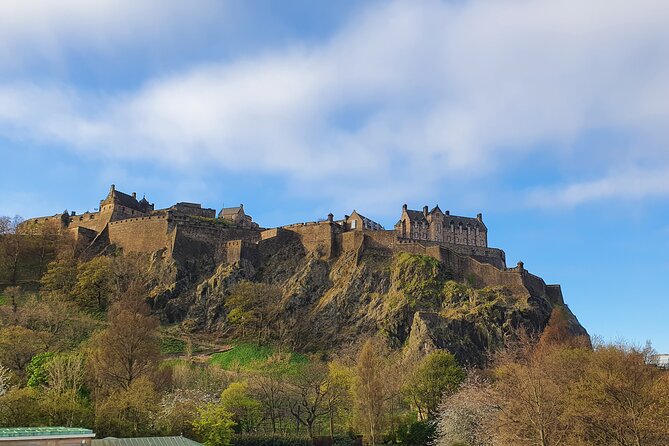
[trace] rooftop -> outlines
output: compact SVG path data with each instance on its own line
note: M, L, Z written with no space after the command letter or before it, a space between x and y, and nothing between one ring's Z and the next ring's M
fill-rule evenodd
M81 436L93 437L94 435L93 430L81 428L57 427L17 427L15 428L0 428L0 439L34 437L49 437L60 436L64 437Z
M102 439L93 440L92 446L201 446L201 444L187 438L179 436L174 436L170 437L154 437L132 438L119 438L109 437Z

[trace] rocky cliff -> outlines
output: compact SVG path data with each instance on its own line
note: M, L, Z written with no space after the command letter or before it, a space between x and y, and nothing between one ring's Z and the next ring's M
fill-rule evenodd
M280 244L264 254L261 263L242 259L231 264L221 264L213 270L197 272L187 265L178 265L172 260L153 256L152 268L160 278L154 282L155 309L166 322L185 322L194 330L235 335L235 329L228 317L227 301L239 283L246 282L269 285L276 289L280 298L264 311L271 312L277 316L269 329L274 341L288 343L293 350L318 351L336 349L354 343L369 335L382 334L394 346L423 351L439 348L450 350L463 363L478 365L484 363L488 354L501 346L506 336L520 326L538 334L544 329L555 306L564 306L561 297L556 298L546 286L510 286L504 283L483 283L474 274L464 280L460 271L449 269L451 264L426 255L371 248L344 251L334 257L324 257L317 252L306 250L297 239ZM569 311L573 334L588 335ZM542 280L533 276L533 284Z

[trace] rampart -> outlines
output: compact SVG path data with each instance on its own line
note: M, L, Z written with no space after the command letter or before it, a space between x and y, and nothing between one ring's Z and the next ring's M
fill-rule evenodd
M392 230L384 231L363 231L367 240L366 242L367 246L379 248L386 248L395 251L423 251L429 247L444 247L463 256L473 257L480 262L484 263L488 263L500 269L506 269L506 260L504 251L496 248L461 245L443 242L407 240L408 239L398 239L396 231Z
M122 220L109 223L108 228L109 243L113 244L127 252L153 252L165 248L171 248L168 233L168 228L169 224L165 215L154 215L156 216L140 217Z
M189 219L178 219L170 221L170 225L175 228L174 241L172 249L172 254L175 259L184 261L190 259L195 259L204 255L222 261L227 259L225 243L231 241L242 241L256 244L260 239L260 231L256 229L251 229L232 227L218 223L205 222Z
M339 224L329 220L321 222L312 222L295 224L281 227L281 229L295 233L298 237L307 252L314 252L323 257L328 258L332 258L340 253L340 248L337 242L337 234L341 234L343 230Z

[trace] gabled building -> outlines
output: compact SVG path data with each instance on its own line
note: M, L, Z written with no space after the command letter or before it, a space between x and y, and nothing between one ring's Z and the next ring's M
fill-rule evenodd
M217 218L230 222L236 226L243 228L257 228L260 226L258 224L253 222L251 216L245 214L243 204L238 207L234 207L222 208Z
M350 216L346 215L344 219L338 222L343 226L345 230L384 230L384 227L380 224L360 214L355 210L354 210Z
M405 204L402 209L401 217L394 227L399 239L420 241L421 240L441 242L462 245L487 247L487 228L483 222L482 214L478 214L476 218L451 215L450 211L442 212L438 205L429 211L428 206L424 206L422 211L412 210Z

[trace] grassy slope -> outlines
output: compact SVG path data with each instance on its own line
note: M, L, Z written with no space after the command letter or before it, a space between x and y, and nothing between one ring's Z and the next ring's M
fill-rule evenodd
M278 352L273 347L267 346L261 346L249 343L241 343L236 345L229 351L212 355L211 363L218 365L227 370L238 368L250 370L259 364L266 363L269 357ZM309 359L304 355L295 353L290 353L289 363L292 369L296 370Z

